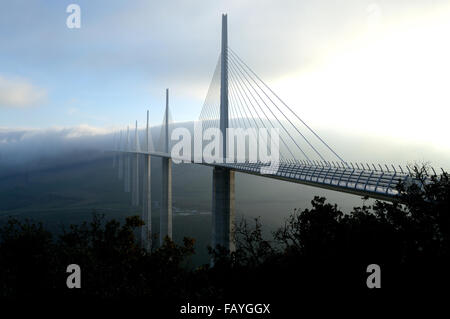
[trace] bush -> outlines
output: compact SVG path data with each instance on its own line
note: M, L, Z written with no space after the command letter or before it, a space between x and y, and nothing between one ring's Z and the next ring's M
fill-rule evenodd
M258 300L274 299L287 301L304 294L315 296L330 292L351 292L355 295L366 295L372 293L366 286L368 264L381 265L383 291L395 291L423 293L447 287L449 279L448 271L450 227L449 212L450 183L446 173L425 182L422 171L417 171L417 177L424 183L400 184L398 200L392 203L376 201L374 205L357 207L346 214L319 196L311 201L312 208L294 212L269 240L263 237L259 218L251 224L243 219L236 227L236 251L231 253L219 247L210 250L212 263L190 271L183 266L186 258L194 253L194 239L185 238L181 246L166 238L163 245L149 252L141 248L135 237L135 230L144 224L137 216L127 218L123 225L114 220L105 221L103 216L94 215L91 222L69 228L55 239L40 223L11 219L0 230L0 295L12 297L33 296L118 298L123 297L142 297L179 303L188 301L213 300L214 302L263 298ZM82 272L82 289L66 289L66 266L73 263L80 265Z

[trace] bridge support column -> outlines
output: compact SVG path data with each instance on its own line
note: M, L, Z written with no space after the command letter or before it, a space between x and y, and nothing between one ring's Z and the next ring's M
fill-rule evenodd
M124 179L125 187L125 192L129 193L131 190L131 155L127 153L125 156L126 156L125 163L125 181Z
M143 185L142 204L143 202L142 219L145 224L141 230L141 241L142 247L148 251L151 251L152 247L152 216L151 193L151 158L150 154L144 154L142 163L143 181ZM149 112L147 109L147 118L145 136L145 150L150 153L150 139L149 116Z
M149 154L146 154L144 157L143 178L144 176L143 185L143 214L142 219L146 224L142 227L141 236L141 241L142 247L150 252L152 244L151 239L152 234L151 219L152 214L151 213L151 158Z
M120 137L118 147L118 151L117 155L118 157L118 178L119 180L123 180L124 172L124 166L123 159L124 157L123 152L120 152L122 145L121 146L122 136L122 131L120 131Z
M220 246L230 251L235 251L234 234L235 197L235 185L234 172L226 168L219 167L215 167L213 171L212 227L212 248ZM220 129L222 134L221 153L224 162L227 156L227 140L226 136L229 125L228 100L228 80L227 21L227 15L222 15L221 63L221 76L220 99Z
M140 157L138 153L133 153L133 168L132 175L133 173L132 184L132 205L135 206L139 206L139 186L140 178L139 171ZM139 150L138 124L136 120L135 137L135 144L134 148L136 152L140 151Z
M235 251L234 230L235 206L235 172L225 168L215 167L213 171L213 184L212 215L212 247L215 248L220 246L230 251Z
M139 206L139 154L135 153L137 154L133 154L133 160L132 158L133 163L132 178L132 205L135 206Z
M162 246L164 239L166 236L172 239L172 168L172 163L170 158L162 158L162 193L160 215L160 243Z
M130 172L131 167L131 163L130 154L125 152L124 157L124 191L126 192L130 192L130 186L131 170ZM127 131L125 147L125 151L129 151L129 127L127 127Z
M161 200L160 221L160 243L162 246L164 239L166 236L172 239L172 168L172 162L170 158L162 157L162 196ZM167 155L169 152L169 91L170 90L166 89L166 107L164 123L164 151Z

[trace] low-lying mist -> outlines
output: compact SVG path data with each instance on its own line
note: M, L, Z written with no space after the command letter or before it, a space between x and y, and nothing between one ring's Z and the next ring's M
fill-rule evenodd
M69 155L71 161L84 160L90 156L88 152L112 150L118 142L119 136L118 131L108 130L82 125L67 128L29 129L0 129L0 174L3 173L1 167L19 167L24 164L30 169L39 168L39 163L61 159ZM405 141L382 136L364 135L327 129L318 130L319 135L338 152L344 160L350 162L384 164L397 166L418 163L427 163L437 168L449 169L450 164L450 147L445 149L423 141ZM158 149L161 126L155 126L151 128L152 143ZM170 128L181 127L186 127L192 132L193 122L173 123ZM144 146L144 130L139 128L140 146ZM130 128L130 142L134 144L134 129ZM124 146L126 131L122 131L122 149ZM75 154L85 154L79 157ZM173 145L177 141L171 141Z

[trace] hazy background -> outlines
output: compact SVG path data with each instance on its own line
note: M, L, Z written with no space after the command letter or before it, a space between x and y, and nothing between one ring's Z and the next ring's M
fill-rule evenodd
M437 167L450 168L450 143L448 138L450 53L450 2L443 0L428 1L394 0L376 1L354 0L337 2L329 0L187 1L117 1L81 0L74 2L81 6L81 29L68 29L66 7L73 1L19 1L0 1L0 218L11 215L44 219L57 230L59 224L86 220L94 208L112 217L123 217L141 211L130 207L129 194L123 193L108 153L101 151L111 146L112 133L138 121L142 129L145 119L145 111L149 108L151 125L159 125L163 116L165 87L171 90L171 111L174 122L195 121L199 116L220 50L220 15L228 12L229 44L275 91L347 161L388 164L429 163ZM246 216L262 216L268 228L276 228L293 209L306 207L314 195L324 195L345 210L362 203L358 197L257 177L237 174L237 213ZM174 165L175 236L196 235L202 248L209 242L208 215L210 208L211 170L195 165ZM158 206L158 161L154 160L154 201L156 217Z
M450 52L450 3L446 1L410 1L402 0L376 1L354 0L339 2L328 0L240 1L139 1L77 1L81 9L81 29L68 29L66 8L72 1L19 1L0 3L0 140L2 147L21 131L66 135L70 137L82 131L86 135L111 132L138 120L142 128L145 120L145 110L150 109L150 120L153 125L161 123L164 107L164 88L171 88L171 110L174 121L192 121L198 119L220 49L220 15L228 12L229 30L229 44L306 122L323 135L347 161L430 161L440 167L449 162L450 144L448 139Z

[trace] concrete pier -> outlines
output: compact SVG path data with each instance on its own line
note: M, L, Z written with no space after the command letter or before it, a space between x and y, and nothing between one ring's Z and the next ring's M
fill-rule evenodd
M142 227L141 234L141 241L142 245L145 249L150 250L152 245L151 240L152 230L151 215L152 217L151 210L151 159L150 155L144 155L144 167L143 174L144 178L143 185L143 208L142 219L146 224Z
M212 219L212 247L221 246L230 251L235 251L234 230L235 208L235 172L227 169L215 167L213 171L213 189L212 196L213 210Z
M162 158L162 174L161 197L160 222L160 243L162 246L165 236L172 238L172 162L170 158ZM164 153L170 153L169 146L169 92L166 88L166 109L164 123Z
M133 168L132 189L132 205L137 207L138 205L139 207L139 182L140 178L139 171L139 154L135 153L137 154L133 154Z
M152 209L151 204L151 155L145 154L143 158L144 163L143 168L143 208L142 219L145 223L141 231L141 243L143 248L150 251L152 246L151 238L152 234L151 209ZM149 141L149 111L147 111L146 141L145 151L150 152Z
M120 131L120 134L118 148L117 147L118 153L118 176L119 180L121 180L123 179L124 171L124 167L123 152L119 152L122 150L122 131Z
M160 243L162 244L165 237L172 238L172 164L171 159L167 158L162 158L162 194L161 203L160 226Z
M139 157L140 157L138 153L134 153L133 156L133 168L132 189L132 205L137 207L138 205L139 207L139 183L140 179L139 170ZM135 137L135 151L138 152L139 150L138 133L138 129L137 122L136 120Z
M219 245L230 251L235 251L234 230L235 206L235 186L234 171L225 168L215 167L213 171L213 187L212 210L212 247L215 248ZM220 129L222 133L222 137L221 154L224 161L227 155L227 147L226 130L229 126L228 109L228 72L227 29L227 15L222 15L222 25L221 78L220 101Z
M129 153L125 153L124 156L124 188L125 192L130 192L130 188L131 180L130 182L131 176L131 156ZM125 147L125 151L129 151L130 149L129 131L129 127L127 127L127 134Z

